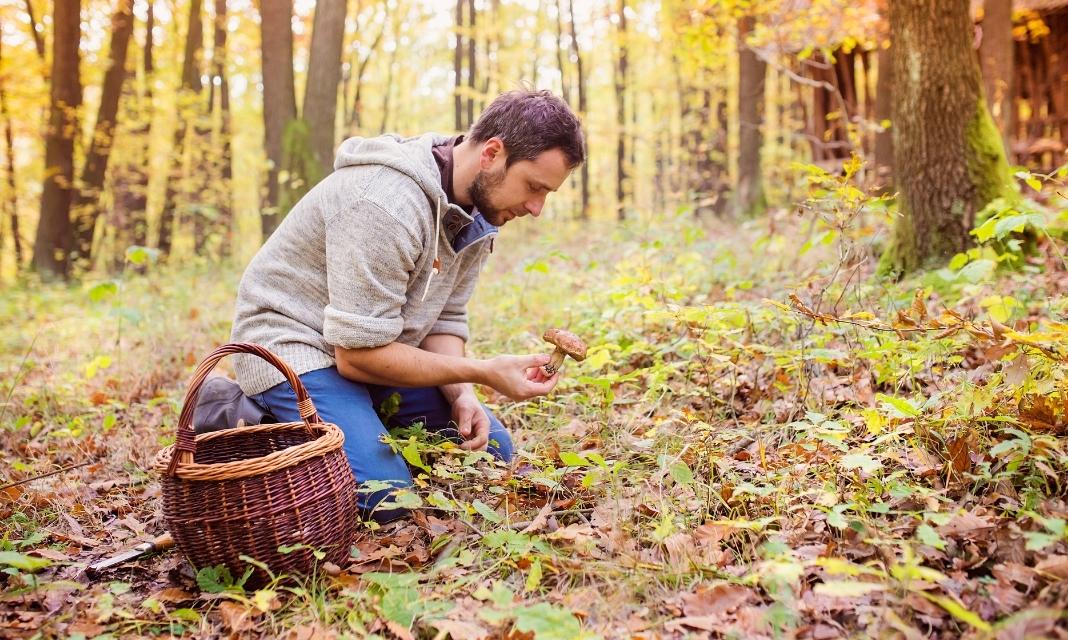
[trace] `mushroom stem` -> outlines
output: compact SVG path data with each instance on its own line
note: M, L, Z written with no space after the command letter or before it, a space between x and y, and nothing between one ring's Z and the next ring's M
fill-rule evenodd
M546 375L550 376L554 375L564 360L566 355L565 351L559 347L556 347L551 356L550 362L543 366L543 370Z

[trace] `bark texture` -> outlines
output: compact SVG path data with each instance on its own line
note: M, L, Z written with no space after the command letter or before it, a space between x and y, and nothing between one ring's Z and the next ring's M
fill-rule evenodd
M942 263L971 245L969 231L974 227L976 213L998 195L1011 195L1009 170L1000 137L984 101L978 60L972 47L973 31L968 0L893 0L889 12L892 37L898 53L894 58L893 134L898 202L901 214L881 266L884 271L905 272Z
M133 29L133 0L118 0L111 22L111 37L109 51L109 65L104 77L99 108L92 139L74 199L73 218L75 229L75 259L87 264L91 263L94 232L101 210L99 204L114 140L119 103L126 77L126 63L128 46Z
M332 171L335 141L338 87L341 81L342 50L346 12L346 0L317 0L309 60L309 68L302 112L302 116L309 126L309 141L312 151L321 169L321 176Z
M746 44L746 40L754 25L754 19L748 16L741 19L739 26L739 90L738 97L739 139L738 182L735 201L735 215L749 217L761 214L766 207L762 176L761 153L763 142L763 123L766 63Z
M283 139L286 126L297 118L293 63L292 0L260 0L261 22L261 42L265 143L268 162L266 192L261 214L262 235L264 240L270 235L280 222L285 212L280 209L281 189L279 174L284 162Z
M54 28L49 120L45 143L45 177L43 181L40 216L34 247L33 268L45 278L69 278L70 253L73 239L73 232L70 214L73 190L74 168L73 155L75 138L79 129L79 109L83 98L79 69L80 20L81 0L55 0L53 19Z
M1009 138L1013 104L1014 42L1012 35L1012 0L986 0L984 6L984 17L982 23L982 37L980 54L985 93L993 120L1002 136L1007 150Z

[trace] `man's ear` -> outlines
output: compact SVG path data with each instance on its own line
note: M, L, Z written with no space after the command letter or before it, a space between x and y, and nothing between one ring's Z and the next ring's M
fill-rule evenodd
M503 159L507 157L503 142L499 137L492 137L483 143L480 154L479 161L480 168L484 170L489 170L497 160L498 156Z

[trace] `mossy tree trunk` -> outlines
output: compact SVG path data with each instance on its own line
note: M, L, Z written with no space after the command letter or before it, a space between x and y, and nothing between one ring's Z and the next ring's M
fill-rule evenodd
M892 110L895 175L901 215L894 228L890 246L881 263L882 271L901 273L941 264L968 247L976 213L995 197L1011 194L1011 178L998 131L990 116L983 93L978 60L973 47L973 30L968 0L896 0L890 4L890 23L894 49L898 52L893 58L894 93Z

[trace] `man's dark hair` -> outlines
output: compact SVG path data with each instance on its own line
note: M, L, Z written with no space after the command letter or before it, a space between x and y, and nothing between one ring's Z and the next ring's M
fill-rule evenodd
M584 162L586 155L584 137L579 119L565 102L548 91L515 90L501 94L484 110L469 132L468 138L474 142L484 142L494 137L501 138L507 153L506 168L521 160L533 160L543 152L558 148L564 153L570 169Z

